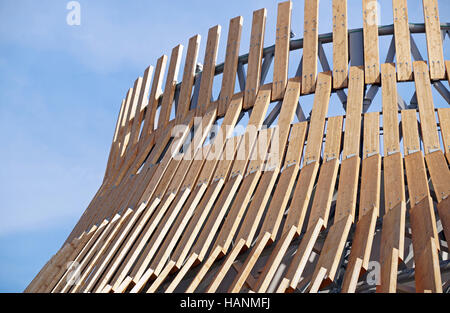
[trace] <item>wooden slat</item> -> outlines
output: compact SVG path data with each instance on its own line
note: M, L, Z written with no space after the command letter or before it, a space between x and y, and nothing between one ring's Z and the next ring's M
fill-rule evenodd
M278 4L275 47L274 62L273 81L271 99L273 101L283 98L287 83L288 71L289 53L290 35L291 19L292 1L286 1Z
M299 165L298 161L301 157L302 149L297 147L302 147L304 142L306 127L305 123L300 123L295 125L286 158L285 166L289 165L281 174L279 181L268 210L259 236L263 236L266 240L262 245L274 240L270 233L275 233L280 221L279 217L275 215L276 211L283 213L285 209L299 169ZM234 250L249 249L256 233L257 228L270 194L267 190L272 190L277 174L276 170L274 173L266 172L262 177L246 215L241 228L236 238L239 242L243 240L243 245L236 245L229 255L237 255ZM223 273L227 271L229 267L223 265L216 275L215 279L211 285L215 286L219 285L218 281L223 277ZM238 274L244 277L252 267L246 260L246 267L242 267ZM253 252L253 260L258 258L258 252ZM225 264L229 264L231 256L229 256ZM238 281L244 281L247 280L243 278ZM207 290L212 291L212 286ZM235 288L240 289L236 285Z
M319 0L305 0L304 9L304 25L303 48L302 78L302 94L314 93L316 81L318 48L318 36Z
M401 110L402 128L403 136L404 150L404 154L407 155L415 152L420 151L420 143L418 135L417 119L417 115L416 110ZM409 127L405 127L404 125L409 125Z
M438 204L437 207L439 215L443 228L446 238L450 238L450 216L449 211L450 211L447 198L448 199L450 192L450 171L444 156L440 150L426 155L426 161L437 200Z
M154 272L157 276L160 272L165 274L166 270L161 271L165 261L174 247L177 240L182 234L184 227L180 226L181 227L173 227L167 237L165 242L153 261L150 265L150 267L137 284L135 288L139 288L145 283L141 280L151 278L150 277L149 271ZM227 112L218 135L215 140L219 140L219 144L223 145L222 136L227 137L237 121L237 118L241 109L242 98L240 98L232 101L230 108ZM206 163L212 166L203 167L202 171L200 174L199 182L201 189L197 190L199 186L198 185L194 191L195 197L202 197L203 191L200 194L200 190L205 190L212 176L212 173L219 158L211 159L208 155ZM204 198L206 202L210 198L214 200L216 196L215 194L219 192L224 180L219 180L217 184L217 188L210 186L210 190L212 194L206 194ZM189 220L192 213L184 212L187 210L183 210L180 216L174 223L175 226L181 224L185 225ZM195 208L199 200L199 198L192 203L184 207L189 208L189 212ZM164 278L156 280L152 288L156 288L155 283L162 283ZM217 148L220 152L223 148L218 146ZM213 201L209 201L207 205L212 205ZM204 210L206 213L211 208L209 207ZM175 266L175 262L171 265L171 266ZM196 225L193 223L189 225Z
M347 237L349 231L352 224L353 215L347 215L337 221L331 226L326 239L312 277L310 286L308 288L310 292L317 292L321 286L325 276L327 282L333 281L338 267Z
M246 86L243 106L245 110L252 107L255 102L259 90L261 73L262 55L264 44L264 40L267 9L260 9L253 12L253 16L248 60L247 71Z
M114 167L114 162L115 154L118 148L119 144L117 140L118 135L120 127L122 117L124 113L125 105L125 100L122 100L119 112L118 118L117 118L115 130L112 143L110 148L110 152L109 155L105 172L104 181L109 177L111 169Z
M430 174L432 183L436 196L438 203L447 198L450 194L450 171L444 156L441 150L439 150L432 153L427 154L425 158L428 170Z
M304 162L308 163L315 161L319 161L322 145L322 141L325 124L325 117L327 113L331 89L331 72L325 72L323 73L319 73L317 80L316 90L314 100L313 109L310 125L312 125L309 130L307 140L307 145L305 151ZM317 107L316 111L313 110Z
M60 292L71 292L72 286L75 290L80 287L80 285L87 274L86 274L85 270L89 265L90 261L102 247L103 242L108 236L116 224L121 220L121 216L117 213L112 220L108 223L101 235L100 235L83 260L77 270L80 275L80 279L75 286L71 285L67 280L64 286Z
M206 108L208 107L211 100L212 93L212 89L214 78L215 70L221 27L220 25L217 25L213 27L209 28L203 65L202 77L201 78L200 87L196 111L198 116L202 116L206 112Z
M189 39L189 42L186 57L183 76L178 101L177 111L176 114L177 118L182 118L189 111L193 84L194 84L195 73L201 37L200 35L195 35Z
M113 226L110 232L106 238L101 242L101 245L95 255L84 269L79 281L72 290L71 292L84 292L91 279L100 265L105 255L108 251L111 245L115 242L121 228L128 223L128 222L133 215L133 210L129 209L123 213L123 214L116 224Z
M345 128L344 139L343 154L342 156L344 160L352 156L359 156L360 144L361 115L362 109L362 104L364 93L364 88L363 69L360 67L351 67L349 77L349 86L346 113Z
M377 2L372 0L363 0L363 19L364 59L364 63L365 83L370 84L379 83L380 79L380 73L379 66L380 68L379 55L378 32L377 7Z
M343 282L342 292L354 292L361 273L367 270L372 247L372 244L375 233L375 225L379 212L380 202L379 204L380 193L381 171L381 157L379 153L379 112L373 112L364 114L364 138L363 157L361 179L359 215L355 233L353 237L352 247Z
M115 240L112 241L110 246L103 254L103 256L98 264L90 275L88 279L84 288L84 291L88 292L92 291L94 286L101 278L109 263L128 235L134 226L141 216L145 208L141 207L132 213L129 219L125 221L122 227L122 230L119 229Z
M371 157L369 156L380 153L379 148L379 112L372 112L364 114L364 129L363 152L363 158Z
M425 154L440 148L439 137L437 132L437 128L430 81L427 64L423 61L417 61L413 63L415 83L420 117L421 125L422 139L424 143L424 150Z
M159 115L158 122L158 127L164 127L169 121L173 103L178 74L182 55L183 47L182 45L178 45L172 49L171 57L163 95L162 97L161 108Z
M158 59L153 79L146 112L144 124L140 138L139 143L140 148L145 144L143 139L148 138L149 134L153 132L154 128L155 117L158 105L158 100L162 93L162 85L167 62L168 57L165 54Z
M211 205L206 206L200 205L197 210L180 242L171 257L171 260L177 261L175 265L179 270L181 268L176 277L169 286L166 292L172 291L187 271L182 268L183 261L186 260L187 255L202 225L204 220L209 212ZM249 190L243 189L240 195L244 197L243 201L238 203L244 207L245 207L248 202L253 191L260 176L260 172L262 168L264 158L267 153L267 148L273 134L272 129L265 129L260 132L258 136L258 141L263 140L266 142L265 147L265 151L258 151L255 160L250 162L249 167L253 164L254 170L251 175L247 176L243 183L244 184L250 182L250 186ZM185 266L190 266L198 259L199 255L194 252L187 260ZM258 143L253 150L256 150L259 145ZM210 198L205 200L210 203ZM246 179L250 177L252 179Z
M427 43L428 61L430 68L430 76L432 80L445 79L445 66L443 54L443 49L440 25L438 2L437 0L423 0L423 10Z
M323 226L323 220L319 218L313 227L308 228L302 239L302 240L293 258L285 275L277 289L277 292L291 292L295 290L297 286L313 248L320 231Z
M375 207L370 209L358 220L353 239L351 251L343 281L342 292L355 292L357 282L362 272L367 271L374 235L378 208ZM367 179L370 177L365 177L363 178ZM374 156L370 158L376 157Z
M347 87L348 81L348 45L347 22L347 0L333 0L332 4L333 8L333 79L333 88L338 89Z
M438 114L440 125L442 139L444 147L444 153L446 154L448 161L450 158L449 159L450 151L450 108L441 108L439 109L438 110Z
M279 242L273 253L280 253L280 256L272 254L265 266L264 274L257 283L257 290L264 291L268 286L274 272L286 250L286 244L292 240L294 235L298 235L302 227L313 186L318 170L318 160L321 152L325 118L327 112L331 87L331 73L320 73L318 77L316 92L311 119L310 131L305 149L305 153L309 153L309 159L305 156L306 164L302 170L294 192L293 199L283 230L283 237L286 242ZM287 204L287 197L291 194L285 192L286 188L280 183L274 195L261 228L258 242L253 249L258 250L259 246L274 243L285 207L278 207L283 203ZM230 287L230 291L235 292L239 291L246 278L249 274L253 263L249 258L257 259L260 254L252 251L246 262L247 265L238 273ZM293 181L286 181L293 184ZM265 238L265 242L260 238ZM293 175L287 178L292 178Z
M394 29L396 56L397 70L397 77L398 81L405 81L412 80L411 57L410 34L409 29L407 0L392 0L393 9L393 13Z
M395 293L397 290L397 276L399 260L403 260L404 242L406 211L406 205L405 201L400 201L394 206L389 208L383 217L383 225L381 237L380 256L380 283L375 291L385 293ZM386 166L387 159L394 164L398 164L401 159L400 153L396 154L384 159L385 168L384 169L386 179L387 175L395 176L395 172L388 170L390 168ZM402 186L403 186L403 175L400 177ZM390 184L390 188L394 188L394 185ZM396 157L400 160L395 160Z
M101 223L100 223L98 227L95 227L94 233L74 260L74 262L81 263L81 262L89 251L90 251L92 246L94 245L98 238L102 233L105 229L105 226L109 223L107 222L109 221L105 220ZM71 273L67 270L51 291L53 293L60 292L61 290L65 285L67 281L68 277Z
M230 20L229 27L225 59L224 66L224 70L222 76L222 84L219 101L218 108L218 115L221 116L225 115L228 105L229 105L234 93L239 52L243 19L241 15Z
M342 161L341 166L340 177L339 181L337 198L336 203L335 222L349 215L353 218L355 217L356 201L358 185L359 175L360 159L357 155Z
M442 293L442 282L439 264L438 249L436 242L435 223L434 210L431 197L427 196L417 203L415 205L410 211L410 217L415 265L415 282L416 292L424 292L428 291Z
M382 98L383 120L383 141L385 156L396 152L400 152L399 138L399 127L397 103L397 94L395 70L395 65L392 63L381 64L381 73L382 77L381 81L382 87Z
M409 153L405 158L405 165L408 188L410 199L410 219L412 234L414 257L416 268L415 274L416 282L416 291L419 292L430 290L434 292L442 292L442 287L439 266L439 259L437 254L439 247L439 240L437 234L436 220L432 201L428 187L428 180L426 172L424 159L421 151ZM408 112L402 111L402 129L415 129L414 132L404 133L404 137L405 141L418 141L417 123L413 118L404 120L403 115ZM407 136L416 137L415 139L408 139Z

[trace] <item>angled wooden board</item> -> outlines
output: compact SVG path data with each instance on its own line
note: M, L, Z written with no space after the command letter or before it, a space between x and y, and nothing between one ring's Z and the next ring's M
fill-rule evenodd
M435 220L434 211L431 197L427 196L417 203L410 211L410 220L412 232L412 237L414 254L414 258L416 266L415 275L415 282L416 292L424 292L428 291L435 292L442 292L442 283L439 265L438 248L436 245Z
M220 93L218 108L218 115L221 116L225 115L228 105L229 105L234 93L237 69L242 28L243 24L243 19L241 15L230 20L228 34L226 53L225 57L224 70L222 76L222 85Z
M424 150L425 154L440 148L439 138L438 134L432 95L429 72L427 65L424 61L415 61L413 64L416 90L418 103L421 126L422 138L424 145Z
M425 26L427 46L428 58L428 63L430 67L430 76L432 80L445 79L445 66L443 54L443 49L440 25L438 2L437 0L423 0L423 11Z
M394 29L395 43L396 55L397 73L397 77L398 81L408 81L413 79L412 71L410 36L409 26L408 19L408 13L407 0L392 0L393 11Z
M303 47L302 79L302 94L314 93L316 81L318 48L318 36L319 0L305 0L304 9L304 24Z
M450 108L442 108L438 109L438 114L440 125L442 139L444 147L444 152L447 156L447 159L449 159L450 151Z
M189 111L192 91L194 81L200 42L202 36L196 35L189 39L188 47L186 57L183 76L181 84L180 92L178 100L177 112L176 113L177 118L182 118Z
M273 81L271 99L272 101L281 99L283 97L287 83L288 71L289 53L290 37L291 21L292 1L286 1L278 4L277 22L276 31L274 62Z
M347 0L333 0L332 4L333 8L333 57L333 88L338 89L347 87L348 81L348 65L349 61L348 50L347 18Z
M253 12L253 16L248 60L247 71L246 86L243 106L245 110L252 107L255 102L259 90L261 73L262 56L264 45L264 41L266 18L267 13L266 9L261 9Z
M221 29L221 25L217 25L209 29L204 58L202 76L200 84L200 88L198 97L197 110L196 108L197 115L201 116L205 113L208 106L211 100L212 93L212 89L214 78L217 55Z
M321 153L323 133L325 126L325 117L328 111L328 106L330 98L331 88L331 72L319 73L317 80L316 89L314 100L313 109L311 116L310 126L307 138L307 145L305 151L304 160L307 164L310 162L318 161Z
M378 35L377 6L377 2L372 0L363 0L363 17L364 61L364 65L365 83L370 84L379 83L380 79L380 69Z
M158 106L158 100L162 94L162 87L164 75L168 58L165 54L158 59L153 79L147 107L145 117L143 129L140 136L139 145L141 148L145 141L146 140L141 140L148 137L154 130L155 121L155 117Z
M173 48L170 60L166 81L163 95L162 97L161 108L158 120L158 127L164 127L169 121L172 108L177 80L183 49L183 45L178 45Z
M153 73L153 66L148 66L144 73L142 84L137 102L137 107L135 117L135 119L133 123L130 137L131 147L134 148L138 142L139 137L139 133L141 129L141 124L143 121L144 111L148 105L148 95L151 81Z
M427 167L430 174L432 183L436 196L438 203L447 198L450 194L450 173L448 165L443 154L441 150L439 150L434 152L430 153L425 156L426 162Z

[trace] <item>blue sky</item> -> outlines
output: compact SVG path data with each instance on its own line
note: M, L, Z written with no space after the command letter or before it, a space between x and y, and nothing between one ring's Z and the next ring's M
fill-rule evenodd
M81 0L81 26L69 26L66 22L68 0L1 0L0 5L0 132L2 139L0 186L0 292L21 292L45 263L60 247L101 184L120 104L128 89L148 65L155 65L157 58L180 43L184 45L183 64L189 38L197 33L202 36L199 61L203 60L204 49L208 28L217 24L222 25L218 62L223 62L229 19L239 15L244 17L243 35L240 54L247 53L253 11L263 7L268 9L265 46L273 45L274 41L277 3L273 1L256 0L238 1L141 1ZM321 0L320 5L320 20L319 33L331 32L331 0ZM303 1L294 1L293 7L292 28L298 39L303 33ZM349 0L349 28L362 28L361 1ZM423 22L421 0L408 0L410 22ZM391 1L381 1L381 24L392 24ZM441 22L449 21L450 2L440 0ZM301 58L299 54L291 58L291 76ZM422 54L427 57L423 37L418 39ZM331 64L331 46L325 48ZM382 40L380 46L383 51L389 43ZM306 106L313 103L311 98L305 98Z

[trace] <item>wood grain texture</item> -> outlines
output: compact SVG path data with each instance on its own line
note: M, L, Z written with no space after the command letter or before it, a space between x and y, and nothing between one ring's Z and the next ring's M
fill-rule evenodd
M424 150L425 154L440 148L439 137L437 132L437 128L431 89L430 78L427 64L423 61L417 61L413 63L415 83L418 103L420 120L421 124L422 139L424 143Z
M332 4L333 8L333 57L333 88L338 89L347 87L348 81L348 68L349 58L348 54L347 13L347 0L333 0Z
M440 25L438 2L437 0L422 0L423 6L423 11L425 26L426 37L428 57L428 63L430 67L430 76L432 80L436 80L445 79L445 66L443 53L443 49Z
M398 117L397 96L398 98L397 90L397 86L395 72L395 65L392 63L381 64L382 103L383 119L383 141L385 156L396 152L400 152L399 122Z
M204 58L202 75L197 105L196 114L200 116L204 114L211 100L212 93L212 89L214 78L217 55L221 29L221 25L217 25L210 28L208 34L205 53Z
M184 67L184 71L178 101L178 105L176 114L177 118L182 118L190 109L191 96L193 87L198 56L199 48L201 37L200 35L195 35L189 39L188 47Z
M412 80L413 76L411 66L411 54L410 35L408 19L408 13L407 0L392 0L393 12L394 27L395 45L396 53L397 73L397 77L398 81L407 81Z
M253 12L252 28L251 31L249 53L247 69L246 87L245 91L243 107L246 109L252 107L255 102L260 86L261 68L264 44L266 17L267 13L266 9L261 9Z
M273 81L271 99L272 101L281 99L283 97L287 83L288 71L289 53L291 21L292 1L286 1L278 4L277 22L276 31L274 62Z
M318 48L318 36L319 0L305 0L304 9L304 24L303 47L302 79L302 94L314 93L316 81Z
M380 69L378 35L378 31L377 2L372 0L363 0L363 17L364 61L364 69L365 83L369 84L380 83Z
M222 83L219 100L218 109L218 115L223 116L226 112L228 106L234 94L236 77L239 53L241 34L243 23L243 19L240 15L230 20L229 27L225 59L224 66L224 70L222 76Z

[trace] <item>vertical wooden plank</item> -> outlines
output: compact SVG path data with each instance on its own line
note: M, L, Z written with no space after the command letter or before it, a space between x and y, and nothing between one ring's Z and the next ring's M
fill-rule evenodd
M422 137L424 144L424 150L425 154L429 153L440 148L439 136L438 135L432 94L429 74L427 64L423 61L417 61L413 63L415 84L421 124Z
M275 47L274 62L273 81L271 99L273 101L283 98L287 83L289 55L290 35L292 2L286 1L278 4Z
M302 78L302 94L306 94L314 92L315 88L317 69L318 43L318 30L319 0L305 0L304 9L304 25L303 48Z
M385 211L383 219L380 249L380 283L377 287L377 292L396 292L397 288L397 276L399 260L403 260L404 240L404 233L406 214L406 203L404 181L403 159L400 150L400 145L397 98L397 91L394 64L382 64L381 68L382 76L381 82L382 88L383 130L384 151L385 155L383 161L384 187ZM415 112L413 112L413 118L416 119Z
M311 116L311 125L315 126L310 128L308 134L307 141L308 143L306 147L304 159L307 164L314 161L318 161L321 153L323 135L325 124L325 119L328 109L331 90L331 72L326 72L322 73L319 73L317 80L316 92L315 94L313 107L318 109Z
M213 81L214 81L215 69L219 42L221 29L221 25L216 25L216 26L209 28L204 59L203 68L198 99L197 105L196 114L200 116L205 112L211 100Z
M364 129L363 152L363 158L367 158L373 155L380 153L379 146L379 112L372 112L364 114Z
M371 0L363 0L363 16L364 50L364 61L365 83L370 84L379 83L380 79L380 70L379 53L377 15L377 1Z
M393 63L381 64L381 69L382 77L381 81L382 89L382 98L383 120L383 138L384 150L385 156L396 152L400 152L399 138L399 127L397 103L397 92L395 70L395 66Z
M347 22L347 0L333 0L332 4L333 8L333 89L339 89L347 87L348 81L348 45Z
M229 27L225 59L224 66L224 70L222 76L222 84L221 88L219 101L218 106L218 116L222 116L225 115L226 110L232 98L234 93L236 76L239 53L240 44L243 21L242 16L238 16L230 20Z
M195 35L189 39L189 42L185 61L184 70L180 92L178 101L178 105L176 115L178 119L184 117L187 112L190 108L190 104L192 89L194 83L195 73L201 37L200 35Z
M148 105L148 96L149 88L153 73L153 66L148 66L144 73L141 90L140 91L137 106L135 118L132 128L130 138L131 148L134 148L138 141L139 137L139 133L141 129L141 124L145 107Z
M401 110L402 128L403 136L404 150L404 154L407 155L415 152L420 151L420 141L418 135L417 117L416 110ZM405 127L404 125L409 125L409 127Z
M253 16L248 60L246 84L243 107L245 109L252 107L256 100L256 97L258 93L260 82L261 72L262 54L264 46L264 40L267 9L262 8L253 12Z
M157 110L158 104L158 100L162 93L162 84L168 56L164 55L157 60L157 63L150 93L147 107L146 111L144 124L139 145L139 149L145 144L143 139L148 138L149 134L153 132L154 128L155 115Z
M166 126L170 118L173 103L176 84L182 55L183 47L182 45L178 45L172 49L171 57L168 72L166 79L165 87L162 99L161 108L158 121L158 128Z
M428 61L430 68L430 76L432 80L436 80L445 79L445 65L444 61L442 39L441 35L439 14L438 1L436 0L422 0L423 4L423 10L427 43Z
M349 86L347 104L344 139L343 156L344 160L353 156L359 156L360 144L361 115L362 111L362 104L364 93L364 86L363 71L362 67L351 67L349 77Z
M412 80L411 57L410 34L409 30L408 15L407 0L392 0L393 8L394 31L395 41L396 56L397 70L397 77L398 81L405 81Z

